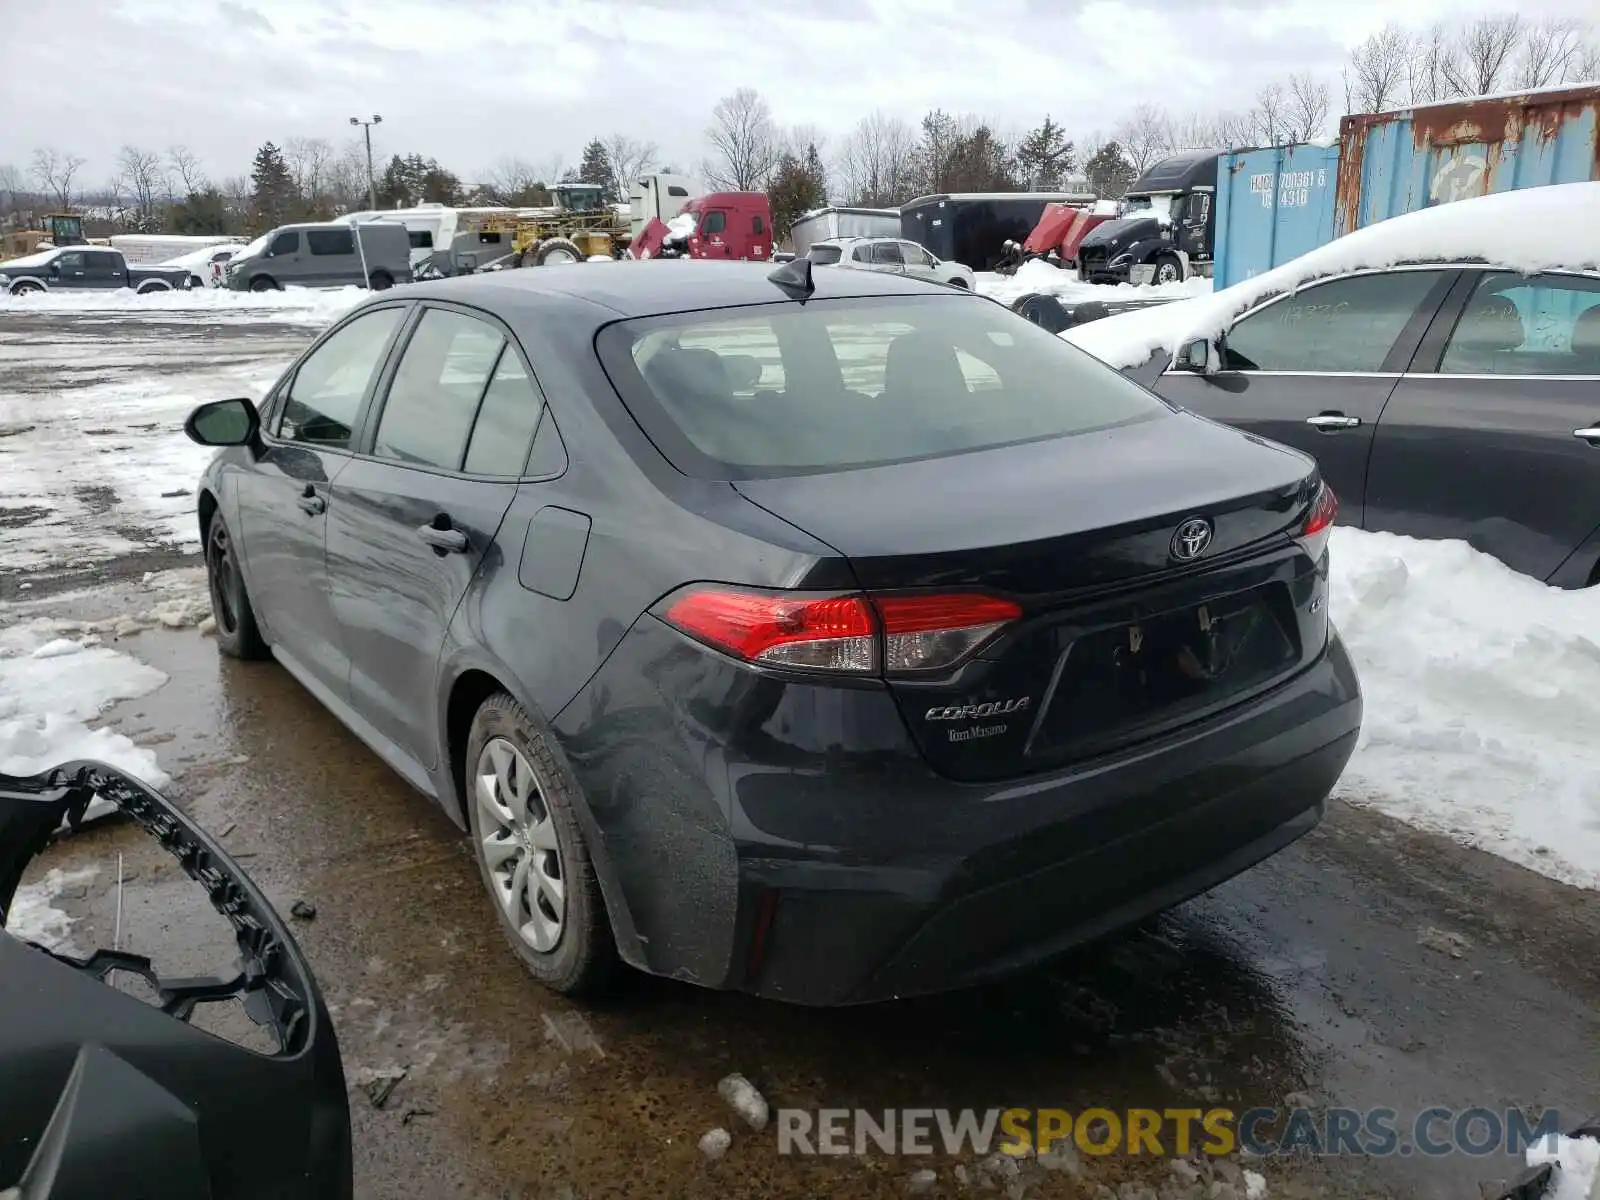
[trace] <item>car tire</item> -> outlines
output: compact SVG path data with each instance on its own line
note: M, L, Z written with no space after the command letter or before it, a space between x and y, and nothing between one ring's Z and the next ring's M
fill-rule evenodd
M466 751L462 783L474 856L493 911L515 954L534 978L557 993L590 997L603 992L615 975L618 958L605 904L577 814L578 787L549 729L506 692L485 699L472 721ZM552 894L552 881L559 886L559 905Z
M955 277L947 281L948 285L959 290L969 290L969 286L964 278L959 277Z
M172 290L170 285L161 281L147 281L140 285L136 290L136 294L143 295L161 291L168 291Z
M45 289L37 282L25 280L12 285L11 292L12 296L19 296L42 293Z
M268 276L262 275L251 279L249 286L249 291L259 293L276 290L282 290L275 280Z
M393 277L386 271L374 271L370 277L369 282L369 289L375 291L387 290L394 285Z
M207 526L204 548L207 577L218 649L225 655L242 660L254 660L268 657L269 651L255 618L237 555L236 546L221 514L215 512Z
M199 289L205 286L204 280L199 275L190 275L190 289Z
M1176 255L1165 253L1157 256L1153 261L1154 273L1151 281L1152 285L1160 285L1180 282L1183 277L1183 270L1181 262Z
M540 244L536 252L535 265L542 266L550 264L565 265L569 263L583 263L586 257L576 243L565 237L554 237Z
M1042 293L1028 293L1018 298L1011 306L1014 312L1051 333L1059 334L1071 324L1068 313L1056 296Z

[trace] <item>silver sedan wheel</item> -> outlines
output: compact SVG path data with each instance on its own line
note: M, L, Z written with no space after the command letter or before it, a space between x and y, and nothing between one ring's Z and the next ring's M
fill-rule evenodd
M565 874L556 830L536 775L526 756L508 739L492 738L480 754L475 771L475 794L480 813L481 848L495 898L524 942L538 953L548 953L558 945L565 923Z

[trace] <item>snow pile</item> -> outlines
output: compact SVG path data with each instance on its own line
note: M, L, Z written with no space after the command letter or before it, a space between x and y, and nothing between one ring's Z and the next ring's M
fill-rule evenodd
M1136 286L1131 284L1098 285L1080 281L1075 270L1058 268L1036 258L1022 264L1010 277L988 272L977 273L977 290L1009 306L1020 296L1031 293L1053 294L1067 303L1079 303L1090 300L1167 299L1177 301L1211 295L1212 280L1196 276L1173 284Z
M1428 541L1337 527L1333 536L1330 612L1358 668L1367 704L1360 744L1339 786L1342 798L1501 856L1568 884L1600 890L1600 705L1600 592L1552 589L1459 541Z
M113 703L149 694L167 682L165 673L101 645L99 637L64 638L57 636L59 625L50 621L33 621L0 630L0 772L28 776L73 759L95 759L107 762L158 788L169 782L152 751L138 746L125 736L106 728L92 729L87 724Z
M237 292L223 288L205 288L163 291L140 295L129 289L97 291L56 291L22 296L0 295L0 315L15 313L39 313L85 315L148 316L170 321L239 324L265 321L317 325L328 324L370 294L364 289L353 287L322 289L290 287L280 292Z
M69 871L58 868L51 868L40 882L18 886L4 924L7 931L15 937L53 950L66 949L70 930L76 919L54 906L53 902L68 890L86 886L99 872L95 866Z
M1600 223L1593 218L1600 209L1600 181L1536 187L1473 198L1397 216L1341 237L1281 266L1202 299L1115 316L1067 330L1060 335L1119 369L1143 365L1155 352L1169 355L1187 339L1219 336L1237 315L1273 294L1290 291L1317 278L1364 268L1385 268L1399 263L1481 259L1489 265L1530 274L1552 268L1600 268Z
M698 219L697 214L685 212L674 217L666 222L668 230L668 240L682 240L686 239L695 232Z
M1552 1135L1526 1150L1526 1161L1528 1166L1538 1166L1548 1162L1555 1165L1551 1189L1545 1200L1590 1200L1600 1193L1600 1141L1592 1138L1570 1138L1558 1135Z

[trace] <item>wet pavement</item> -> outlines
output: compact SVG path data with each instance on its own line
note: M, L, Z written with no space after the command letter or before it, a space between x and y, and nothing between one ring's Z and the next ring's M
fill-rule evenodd
M159 691L111 709L102 720L153 750L175 779L170 792L237 856L283 914L304 900L316 915L293 923L333 1009L351 1088L358 1196L541 1200L629 1197L899 1197L920 1167L937 1172L929 1195L959 1195L958 1165L982 1196L976 1163L867 1154L814 1158L779 1155L775 1132L740 1129L715 1087L732 1070L748 1076L777 1108L1189 1108L1322 1105L1417 1110L1554 1106L1568 1128L1600 1111L1600 899L1358 808L1335 803L1321 828L1270 861L1160 920L1003 985L941 998L839 1011L804 1010L632 975L607 1005L581 1009L533 985L503 942L461 832L357 742L278 666L225 661L199 632L155 628L111 642L171 676ZM162 319L17 317L0 325L0 626L26 613L94 621L150 607L137 582L147 568L184 563L193 475L176 424L190 400L258 391L315 331L286 324L228 327ZM33 865L33 881L54 869L74 946L121 944L178 973L226 968L231 942L200 894L134 829L112 822L56 844ZM1249 1161L1277 1196L1477 1198L1479 1181L1513 1173L1506 1158L1460 1155ZM1174 1182L1167 1164L1117 1155L994 1181L1027 1197L1095 1196L1099 1186ZM726 1155L708 1163L696 1142L718 1125L735 1132ZM404 1074L380 1107L365 1086Z
M744 1072L776 1107L1162 1108L1301 1104L1399 1108L1548 1105L1576 1118L1600 1110L1600 899L1360 810L1336 804L1322 828L1274 859L1159 921L1005 985L940 998L838 1011L804 1010L632 975L605 1007L581 1009L533 985L503 943L461 835L439 810L405 786L276 665L224 661L198 632L146 630L118 647L170 674L165 688L111 710L105 721L158 752L180 802L228 846L284 914L297 899L315 905L315 919L294 923L333 1010L351 1087L359 1197L905 1196L913 1169L938 1171L933 1195L957 1195L953 1159L780 1156L774 1131L741 1131L715 1090L723 1074ZM75 917L75 945L111 943L118 853L123 854L122 944L186 972L227 945L219 921L133 829L112 823L56 844L32 869L99 870L55 902ZM1249 1161L1275 1195L1477 1197L1477 1181L1512 1173L1505 1159L1452 1156ZM1095 1195L1094 1184L1167 1178L1166 1165L1119 1156L1084 1161L1081 1174L1036 1172L1011 1184L1029 1197ZM36 612L98 620L129 603L112 589L30 606ZM735 1130L727 1155L707 1163L695 1143L716 1125ZM362 1085L405 1070L381 1108Z

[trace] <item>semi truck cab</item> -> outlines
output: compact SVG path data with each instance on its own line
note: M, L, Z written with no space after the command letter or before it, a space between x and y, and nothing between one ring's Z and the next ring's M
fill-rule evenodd
M1221 151L1207 150L1174 155L1151 166L1136 180L1124 198L1118 218L1101 224L1085 235L1078 249L1081 279L1095 283L1173 283L1194 275L1210 276L1213 265L1217 164Z

